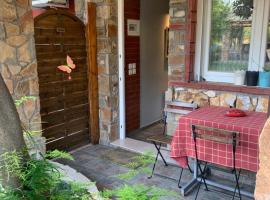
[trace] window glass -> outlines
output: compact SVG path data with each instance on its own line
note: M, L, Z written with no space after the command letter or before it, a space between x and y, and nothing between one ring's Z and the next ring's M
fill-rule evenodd
M269 12L268 26L267 33L267 37L266 52L266 58L265 67L264 65L265 70L270 71L270 14Z
M252 22L253 6L253 0L212 0L211 17L211 24L209 56L209 64L208 69L209 71L224 72L231 72L239 70L247 70L248 68L249 53L251 37L252 30L251 26Z

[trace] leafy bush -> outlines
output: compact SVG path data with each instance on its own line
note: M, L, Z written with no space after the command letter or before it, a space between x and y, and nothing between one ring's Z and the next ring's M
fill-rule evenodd
M152 169L149 168L149 164L152 164L156 161L152 152L145 152L147 153L140 154L134 157L132 162L129 163L125 166L130 169L128 172L121 174L117 175L117 177L124 180L128 180L133 178L134 177L139 174L151 174Z
M71 182L65 182L62 180L62 176L55 165L48 160L49 157L50 159L57 158L62 158L72 160L73 158L67 153L56 150L55 151L49 152L41 159L36 159L32 158L24 162L23 153L19 153L15 151L6 153L0 156L0 159L3 161L4 165L0 167L0 168L4 170L9 177L14 176L18 177L20 181L20 188L3 188L0 183L0 199L3 200L63 200L67 199L74 200L85 200L91 199L91 195L88 192L86 188L89 185Z
M128 185L126 184L116 189L110 190L106 190L102 192L102 196L105 198L111 198L119 200L158 200L164 197L171 199L170 197L176 197L180 198L178 194L172 191L167 190L152 186L153 187L140 184L134 185ZM147 153L140 154L134 157L132 162L129 163L125 166L129 168L128 172L121 174L117 175L117 177L123 180L129 180L136 176L140 174L146 174L150 175L152 171L152 170L149 166L149 165L154 163L155 161L154 154L151 152L145 152Z
M169 197L173 196L177 197L178 196L176 193L163 189L162 189L155 187L150 187L143 185L135 185L131 186L129 185L125 185L115 190L105 190L102 194L104 198L115 198L118 200L157 200L161 198L162 197Z

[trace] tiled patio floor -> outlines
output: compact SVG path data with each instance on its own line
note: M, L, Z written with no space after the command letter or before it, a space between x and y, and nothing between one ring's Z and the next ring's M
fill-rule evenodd
M151 179L148 179L147 176L142 174L135 177L131 180L127 182L119 179L115 175L127 172L127 168L123 166L131 161L131 158L135 156L136 154L125 150L112 148L105 146L100 145L94 146L90 145L83 148L77 150L72 153L76 161L60 161L61 163L69 165L85 175L86 176L97 183L98 188L101 190L105 188L115 188L125 183L132 184L141 183L147 185L154 185L158 187L169 189L175 191L179 193L179 200L193 200L194 198L195 192L191 193L189 196L185 197L180 196L180 192L177 186L176 182L169 179L166 179L155 176ZM221 200L231 199L231 197L224 194L211 191L207 192L201 189L198 200ZM163 167L162 163L159 164L156 172L168 175L176 179L179 175L179 169L174 167ZM182 183L186 183L187 181L191 179L191 176L186 170L183 175ZM243 200L250 200L244 197Z

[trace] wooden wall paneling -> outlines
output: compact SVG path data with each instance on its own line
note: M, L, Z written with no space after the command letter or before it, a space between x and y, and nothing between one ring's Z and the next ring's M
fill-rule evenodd
M126 96L125 94L126 102L126 132L128 133L139 128L140 126L140 36L127 36L127 19L135 19L140 20L140 0L125 0L124 12L125 26L125 88ZM128 63L136 63L136 75L128 75Z

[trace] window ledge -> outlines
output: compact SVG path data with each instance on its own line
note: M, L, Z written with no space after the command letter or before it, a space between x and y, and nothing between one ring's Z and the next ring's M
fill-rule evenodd
M255 86L239 86L231 84L225 83L205 82L189 82L191 83L185 82L180 82L170 81L169 84L169 86L173 86L184 87L195 89L203 89L221 91L234 92L238 92L247 94L260 95L265 95L269 96L270 94L270 88L263 88Z

